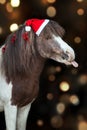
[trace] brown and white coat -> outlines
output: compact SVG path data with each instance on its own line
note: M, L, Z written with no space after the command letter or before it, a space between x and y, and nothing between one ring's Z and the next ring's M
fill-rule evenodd
M67 65L71 65L72 64L77 67L77 63L74 61L75 57L75 55L74 51L67 43L63 41L61 37L63 36L64 31L60 25L55 22L51 20L47 24L42 31L38 37L34 32L32 28L28 33L25 29L26 25L24 24L20 26L18 30L9 35L6 40L4 45L0 48L0 111L4 111L5 113L6 127L7 130L25 130L26 128L26 124L27 118L30 108L32 101L37 97L39 89L39 80L41 72L42 72L45 61L49 58L55 60L55 61L63 63Z

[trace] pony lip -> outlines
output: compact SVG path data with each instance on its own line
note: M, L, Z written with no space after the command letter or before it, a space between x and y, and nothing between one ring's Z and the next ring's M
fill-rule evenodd
M78 67L78 63L76 61L72 61L71 64L75 67L77 68Z

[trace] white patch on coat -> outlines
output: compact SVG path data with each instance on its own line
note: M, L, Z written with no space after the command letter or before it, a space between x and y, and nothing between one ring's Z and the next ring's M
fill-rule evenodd
M2 72L2 65L1 67L2 59L2 49L3 45L0 49L0 112L3 111L4 111L5 115L6 129L7 130L16 130L17 127L17 130L26 130L26 125L27 121L28 113L30 109L31 103L30 103L24 107L22 108L18 108L17 106L13 105L11 105L12 89L12 84L10 81L9 85L6 81L6 79L4 69Z
M9 85L6 81L6 77L5 76L4 69L3 72L1 67L3 66L1 66L2 58L2 48L0 48L0 99L4 104L6 102L7 103L11 98L12 84L10 81Z
M62 49L63 49L65 53L68 52L68 55L72 56L74 60L75 58L75 54L73 49L64 41L62 39L60 36L54 36L54 38L58 43Z

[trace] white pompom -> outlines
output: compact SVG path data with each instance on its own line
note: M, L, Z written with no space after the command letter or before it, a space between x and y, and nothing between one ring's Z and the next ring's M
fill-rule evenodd
M29 26L25 26L25 31L28 31L26 32L31 31L31 27Z

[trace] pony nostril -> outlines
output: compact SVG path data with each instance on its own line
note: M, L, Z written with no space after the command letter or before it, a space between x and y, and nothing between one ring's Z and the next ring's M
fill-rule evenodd
M75 57L74 58L74 54L75 53L66 51L66 53L68 56L68 61L73 61Z
M62 56L63 61L64 60L68 60L69 58L68 54L63 53Z

